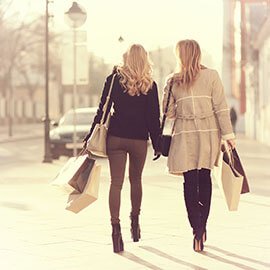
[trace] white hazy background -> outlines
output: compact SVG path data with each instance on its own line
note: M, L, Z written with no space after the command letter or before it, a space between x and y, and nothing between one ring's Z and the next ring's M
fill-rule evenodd
M88 37L87 49L99 56L103 57L105 62L110 63L118 62L123 50L132 43L141 43L148 50L154 50L160 47L174 46L178 40L188 38L197 40L200 44L202 49L212 56L213 68L221 69L222 54L223 10L223 0L159 0L113 0L81 0L76 1L83 6L87 12L87 20L85 24L81 29L87 31ZM45 13L45 0L13 0L12 7L9 12L19 12L21 18L34 16ZM69 27L64 23L64 13L70 8L73 1L54 0L50 7L50 11L54 16L51 26L51 30L64 31L68 31ZM118 39L121 35L125 40L120 44Z

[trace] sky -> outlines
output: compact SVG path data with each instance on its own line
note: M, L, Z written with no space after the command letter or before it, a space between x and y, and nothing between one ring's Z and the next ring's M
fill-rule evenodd
M222 58L223 14L223 0L146 0L78 0L77 2L85 8L87 13L87 22L79 29L87 31L87 44L88 50L93 52L99 56L104 57L105 61L109 63L117 62L123 51L132 43L140 43L148 50L153 50L168 46L174 46L178 40L188 38L197 40L201 46L202 49L212 56L215 68L220 69ZM64 12L68 10L73 1L67 0L54 0L50 8L54 16L54 21L52 27L61 31L69 31L69 27L64 23ZM44 11L45 7L45 0L15 0L11 10L19 10L20 14L40 13ZM121 35L125 40L121 44L118 39ZM26 5L28 1L30 6Z

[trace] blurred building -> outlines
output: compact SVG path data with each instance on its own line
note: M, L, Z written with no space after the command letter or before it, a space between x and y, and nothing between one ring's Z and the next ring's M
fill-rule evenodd
M234 106L238 115L238 121L236 129L237 132L243 132L248 136L264 143L270 144L270 99L269 95L270 81L270 25L269 12L270 0L223 0L224 11L223 22L223 70L222 74L225 91L230 106Z
M230 99L230 103L233 98L237 99L238 95L236 87L235 68L235 37L234 39L236 29L235 28L235 19L234 21L235 14L235 10L236 2L233 0L232 1L224 0L223 3L223 50L222 73L222 79L226 96Z
M244 114L241 110L241 87L240 83L241 71L241 64L240 60L241 48L241 40L240 17L240 4L238 0L223 0L223 48L222 71L222 80L224 87L225 94L228 102L228 106L231 108L233 107L236 112L237 116L236 129L237 132L244 132L245 128L245 119Z
M21 123L27 123L40 122L45 114L45 101L44 66L44 56L40 53L38 58L39 64L33 50L24 55L23 69L13 69L10 87L8 87L4 92L3 83L0 76L0 125L6 125L14 124ZM68 110L72 107L73 94L72 85L62 85L61 76L60 54L61 48L51 42L50 47L52 52L50 56L49 87L49 115L51 119L57 120ZM102 92L104 82L112 67L104 63L103 59L97 57L92 53L88 53L85 57L89 63L89 69L86 74L90 81L85 85L78 85L77 98L77 107L97 106ZM72 64L67 66L72 72Z
M257 57L258 68L257 77L258 87L257 89L258 93L258 97L256 99L257 111L254 112L257 114L257 120L255 128L259 133L255 135L259 140L265 143L270 144L270 17L268 16L261 27L256 39L255 38L254 47L258 51L256 55Z
M270 93L269 95L270 87L270 24L269 1L246 1L244 10L246 19L246 28L244 33L246 41L245 47L246 51L245 68L246 77L245 75L246 83L246 110L245 115L246 131L246 135L259 141L270 145Z

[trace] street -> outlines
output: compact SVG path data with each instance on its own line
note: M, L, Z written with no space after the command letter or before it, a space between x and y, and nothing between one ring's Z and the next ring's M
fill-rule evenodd
M8 178L14 172L13 181L23 182L25 184L32 181L26 173L24 177L17 178L15 168L33 168L33 166L42 166L41 162L43 158L44 147L42 138L37 138L28 140L5 142L7 143L0 143L0 157L1 155L0 164L1 174L0 185L5 181L9 181ZM259 145L249 140L241 139L238 143L240 156L244 162L246 171L249 179L252 192L252 194L269 197L270 191L269 178L270 180L270 172L265 169L269 166L270 154L269 148L263 145ZM160 182L164 184L164 180L162 176L165 170L166 159L161 157L158 161L152 162L153 154L151 147L149 147L144 173L144 175L158 176L155 180L156 184ZM68 158L62 156L59 160L54 160L52 167L56 169L55 174ZM109 177L109 175L107 159L99 159L99 164L101 162L103 174ZM40 175L41 178L48 180L47 175ZM32 178L36 179L36 175ZM257 162L254 164L254 159Z
M142 239L139 243L132 243L130 236L130 227L129 214L130 208L128 179L126 179L122 192L121 221L125 251L119 255L114 254L112 250L108 203L109 175L107 159L97 159L102 166L102 170L99 199L78 215L64 210L68 194L49 184L68 158L62 157L50 164L43 164L43 138L31 138L22 140L0 143L0 168L1 172L0 183L1 197L0 201L1 217L0 269L16 270L33 269L45 270L78 269L164 269L270 269L269 223L270 189L268 182L270 174L268 169L270 158L269 148L245 138L239 138L238 149L247 173L252 193L242 195L238 212L229 212L219 191L214 183L212 207L209 220L208 237L203 254L195 253L192 248L192 233L187 220L183 198L182 178L169 176L165 171L166 158L160 158L157 162L152 161L153 153L150 147L144 172L143 183L144 191L141 217Z
M0 270L201 270L270 270L270 93L270 0L223 0L155 1L105 1L1 0L0 5L0 38L1 42L0 101ZM105 145L94 140L95 130L103 132L103 127L111 134L129 139L124 144L139 151L130 167L127 160L124 184L117 182L118 175L123 176L119 150L122 140L113 140L110 146L119 160L113 157L116 179L112 186L108 159L96 157L96 163L81 157L74 159L59 154L78 155L74 145L81 149L88 137L98 146ZM142 203L139 217L137 216L141 195L135 170L141 165L143 143L135 141L149 136L154 139L160 134L174 136L169 161L173 172L189 171L185 178L168 174L166 156L153 161L154 153L150 142L142 176ZM220 147L220 135L233 149L236 144L233 161L224 154L219 164L229 161L227 165L211 168L211 184L208 171L204 169L213 165ZM78 205L95 200L77 214L67 210L79 196ZM119 214L123 244L121 240L117 215L119 202L119 188L121 188L121 206ZM243 185L237 172L242 164L245 171ZM67 177L64 188L53 180ZM133 241L134 232L142 234L138 243ZM86 198L94 189L98 197ZM85 161L78 169L74 161ZM251 192L238 194L247 190L246 179ZM139 218L140 232L136 227ZM135 187L131 191L130 180ZM236 160L238 153L241 164Z

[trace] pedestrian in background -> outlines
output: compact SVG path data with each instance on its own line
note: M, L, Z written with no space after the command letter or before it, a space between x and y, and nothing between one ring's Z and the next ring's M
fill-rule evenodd
M235 109L233 105L230 110L230 118L232 123L234 134L236 131L236 126L237 118L237 114Z
M164 90L163 105L163 112L168 98L169 87L172 83L172 94L169 103L167 117L175 119L171 144L168 159L168 169L171 174L184 176L184 198L189 221L193 231L193 247L195 251L202 251L204 247L203 243L206 239L206 226L210 208L212 188L210 172L213 167L217 162L221 146L221 139L226 140L231 148L235 147L234 135L230 119L229 109L226 102L222 83L217 71L205 67L201 65L201 52L199 44L193 40L182 40L177 43L176 48L176 57L179 63L178 71L169 76Z
M142 195L142 173L146 158L147 150L147 141L150 133L153 148L156 150L158 137L160 133L160 113L157 86L156 82L152 79L152 70L148 55L142 45L134 44L127 51L123 56L123 64L114 68L113 73L107 77L97 113L89 133L84 139L85 143L91 135L96 124L100 122L102 114L102 109L107 97L111 81L114 73L116 75L112 90L108 112L113 103L113 112L108 130L107 145L107 151L110 168L111 182L109 196L109 204L111 217L113 248L114 252L124 251L123 242L121 232L119 215L121 191L125 175L127 156L129 159L129 177L131 188L131 211L130 215L131 221L131 231L133 242L139 241L140 235L139 216L141 207Z

